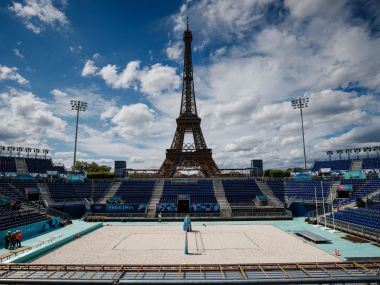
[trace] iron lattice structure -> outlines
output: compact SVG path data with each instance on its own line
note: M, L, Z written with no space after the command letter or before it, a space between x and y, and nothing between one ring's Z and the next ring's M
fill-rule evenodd
M271 264L211 264L189 265L101 265L57 264L53 265L35 264L0 264L0 284L7 284L121 284L193 284L197 283L202 284L340 284L380 284L380 264L369 261L367 262L349 262L293 263Z
M170 149L166 149L166 158L160 168L159 175L166 177L173 177L178 170L190 168L199 170L203 175L208 177L220 175L220 171L212 157L212 150L207 147L201 128L201 120L198 115L197 111L194 88L191 45L192 43L192 33L187 25L186 31L184 31L183 40L185 45L184 58L183 84L181 105L179 117L176 119L177 127ZM185 143L184 141L186 132L192 134L194 143Z

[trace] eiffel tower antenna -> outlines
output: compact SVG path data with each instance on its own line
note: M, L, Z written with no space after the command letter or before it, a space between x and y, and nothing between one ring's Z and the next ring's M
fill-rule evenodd
M192 44L192 33L189 27L187 16L187 28L184 32L183 39L185 47L184 56L184 64L182 88L182 97L179 117L176 119L177 125L176 131L170 149L166 149L166 158L160 168L159 175L166 177L172 177L180 170L186 168L198 169L203 175L208 177L220 175L220 171L212 157L212 150L207 147L201 128L201 120L197 113L194 87L191 44ZM184 143L185 133L191 134L195 143Z

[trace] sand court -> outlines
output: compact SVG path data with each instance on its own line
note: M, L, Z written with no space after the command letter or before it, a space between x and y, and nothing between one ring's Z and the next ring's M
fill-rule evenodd
M162 225L140 226L127 225L106 226L67 244L37 259L32 263L71 264L184 264L217 264L240 263L275 263L298 262L317 262L340 261L336 257L293 235L283 231L271 225L199 225L193 225L193 232L188 234L189 255L184 255L185 235L180 224L172 225L160 224Z

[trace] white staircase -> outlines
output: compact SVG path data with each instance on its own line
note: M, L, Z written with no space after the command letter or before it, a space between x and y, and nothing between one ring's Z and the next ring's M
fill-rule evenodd
M50 195L50 193L45 183L39 183L37 184L40 190L41 194L41 200L45 200L48 204L53 203L53 201Z
M107 203L107 200L111 198L116 194L122 183L123 182L118 181L111 183L111 184L106 194L105 195L99 202L101 204Z
M353 160L351 166L351 170L354 171L361 170L362 168L362 160L355 159L357 160Z
M221 181L221 179L216 179L216 178L212 180L213 182L214 192L216 199L220 206L220 210L222 218L223 217L231 217L231 209L227 199L225 195L225 193L223 185Z
M370 199L374 197L380 193L380 189L377 190L365 196L364 196L360 198L364 201L367 201L367 199ZM352 202L342 206L340 206L340 210L344 210L346 208L352 208L356 207L356 201L352 201Z
M329 203L335 199L336 199L337 189L340 184L340 181L334 181L331 185L329 193L330 194L326 197L325 202L328 203Z
M160 179L162 180L157 180L155 184L154 190L151 197L148 207L147 212L147 218L155 218L156 212L156 206L159 202L162 195L163 190L164 186L164 180Z
M24 158L20 157L15 157L15 161L16 169L18 174L24 174L28 173L28 171L26 163Z
M273 193L272 189L268 186L266 182L264 182L256 180L256 182L260 190L263 194L267 196L269 204L268 202L268 204L276 207L284 207L284 203L281 202Z

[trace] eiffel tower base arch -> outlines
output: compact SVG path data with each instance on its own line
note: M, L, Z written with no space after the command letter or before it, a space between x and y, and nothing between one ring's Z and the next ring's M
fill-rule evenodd
M197 169L206 177L220 176L220 171L212 157L212 153L211 149L207 149L195 150L190 152L186 152L170 149L166 149L166 157L159 170L159 175L165 177L173 177L181 168L186 167Z

